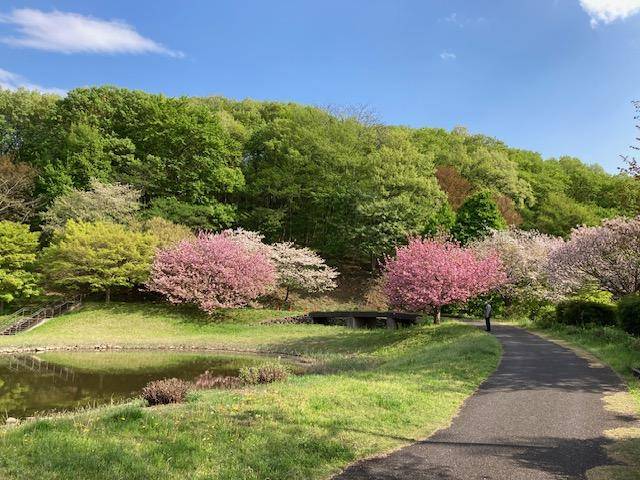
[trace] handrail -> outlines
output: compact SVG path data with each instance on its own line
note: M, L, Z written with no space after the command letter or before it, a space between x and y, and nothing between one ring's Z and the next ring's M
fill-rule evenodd
M32 307L32 311L29 315L25 315L21 318L4 329L0 331L0 335L12 335L18 333L34 326L42 321L56 316L67 311L73 307L82 303L82 295L76 295L75 297L60 300L43 305L36 309Z

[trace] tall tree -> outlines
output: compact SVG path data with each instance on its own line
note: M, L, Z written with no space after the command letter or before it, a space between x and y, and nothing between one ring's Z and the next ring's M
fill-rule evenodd
M90 184L90 190L73 189L57 198L42 216L44 222L43 230L50 233L63 228L69 220L73 220L85 222L100 221L107 221L115 223L130 224L135 220L135 215L141 207L139 200L140 192L130 186L118 184L106 184L93 179Z
M31 233L27 225L6 221L0 221L0 312L6 303L10 303L17 299L30 297L39 293L39 284L37 275L34 268L38 247L38 233Z
M491 192L487 191L483 191L475 194L468 198L462 205L457 213L456 221L452 229L452 233L457 240L464 244L483 237L487 235L493 230L500 230L506 228L506 223L500 212Z
M622 155L622 159L627 163L627 168L623 170L636 178L640 178L640 164L635 156L627 155ZM633 117L636 121L640 120L640 101L634 101L633 104L637 114ZM634 150L640 150L640 145L632 145L630 148ZM640 125L636 123L636 128L640 131ZM640 136L635 139L638 142L640 142Z
M35 179L37 174L34 168L27 164L14 162L8 155L0 155L0 219L22 222L27 220L34 215L37 206L39 202L38 198L34 195Z

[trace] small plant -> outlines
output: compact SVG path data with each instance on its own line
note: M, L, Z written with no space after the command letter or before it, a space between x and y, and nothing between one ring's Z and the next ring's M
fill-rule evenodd
M621 327L627 332L633 335L640 336L640 295L636 294L626 296L621 299L618 304L618 319Z
M195 385L196 389L222 389L237 388L243 386L243 381L237 377L215 375L206 370L205 372L196 379Z
M191 383L175 378L165 379L150 382L142 389L142 397L148 402L149 406L160 405L174 403L181 403L185 401L187 393L191 387Z
M269 363L258 366L250 367L245 367L240 370L239 378L246 384L263 384L286 380L289 376L289 371L284 365L277 363Z

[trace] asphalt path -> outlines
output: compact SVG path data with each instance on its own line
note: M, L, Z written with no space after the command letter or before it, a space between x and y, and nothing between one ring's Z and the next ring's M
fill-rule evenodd
M333 479L338 480L421 480L425 479L464 480L521 480L586 479L587 470L611 462L602 448L608 440L602 435L606 429L636 426L635 419L606 410L602 399L605 394L625 391L625 385L612 370L600 364L596 364L559 345L515 327L495 325L492 332L503 345L503 357L498 368L467 401L449 428L437 432L427 440L409 445L387 456L365 460L349 467Z

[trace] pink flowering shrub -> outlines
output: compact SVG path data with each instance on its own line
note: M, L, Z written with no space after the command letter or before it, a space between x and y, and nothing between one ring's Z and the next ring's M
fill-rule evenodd
M197 238L184 240L175 246L158 252L152 265L150 279L147 284L149 290L164 294L171 303L193 303L204 311L210 313L219 308L233 308L245 306L271 289L275 281L275 269L269 258L259 251L251 251L241 244L222 234L200 234Z
M462 302L498 287L508 280L501 261L496 254L490 253L482 257L469 248L465 248L455 243L447 241L412 239L408 245L397 248L396 257L386 261L384 272L384 289L392 307L415 311L433 311L436 324L440 321L440 313L443 306L457 302Z
M617 297L640 292L640 216L633 219L619 218L604 221L601 226L575 228L572 232L569 240L560 248L554 251L549 260L549 277L556 290L563 293L572 293L586 286L592 285Z

